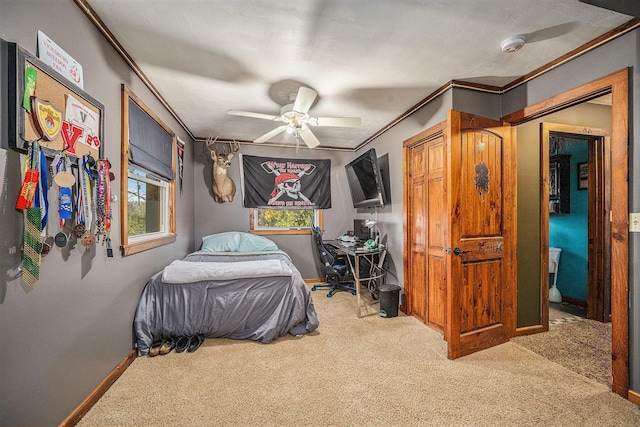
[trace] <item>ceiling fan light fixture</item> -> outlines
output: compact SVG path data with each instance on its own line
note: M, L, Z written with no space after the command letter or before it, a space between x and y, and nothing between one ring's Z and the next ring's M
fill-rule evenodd
M317 98L317 92L311 88L300 86L294 100L291 93L288 97L294 102L282 106L280 110L280 115L276 116L260 113L236 110L229 110L227 114L270 120L284 123L271 131L255 139L253 143L260 143L265 142L283 132L301 139L310 148L314 148L320 145L320 142L308 126L356 127L361 125L361 119L353 117L313 117L309 115L309 110Z
M502 41L500 45L502 52L508 53L512 53L519 50L524 46L525 42L525 37L522 35L518 35L516 36L510 37Z

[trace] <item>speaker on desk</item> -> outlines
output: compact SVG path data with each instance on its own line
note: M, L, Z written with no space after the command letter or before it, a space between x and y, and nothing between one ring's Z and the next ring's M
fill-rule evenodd
M379 316L389 318L398 316L399 295L401 288L399 285L393 284L386 284L379 287L379 293L380 309Z

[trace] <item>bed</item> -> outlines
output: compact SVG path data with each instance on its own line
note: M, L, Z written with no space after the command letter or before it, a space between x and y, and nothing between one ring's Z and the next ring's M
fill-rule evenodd
M239 232L229 232L206 236L200 250L172 263L156 274L145 285L136 309L134 325L138 355L147 355L152 344L157 341L171 337L189 336L198 334L208 338L220 338L245 339L268 343L279 337L289 334L299 336L314 331L319 324L309 289L288 255L267 238Z

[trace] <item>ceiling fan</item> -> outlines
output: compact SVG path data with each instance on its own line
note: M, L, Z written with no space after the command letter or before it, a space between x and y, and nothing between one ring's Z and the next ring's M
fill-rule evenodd
M259 137L252 142L257 143L262 143L270 139L283 132L298 136L302 139L309 148L316 147L321 144L308 126L356 127L361 125L361 119L356 117L312 117L308 113L317 96L317 92L310 88L300 85L297 94L290 94L290 103L283 106L278 116L259 113L235 110L228 110L228 114L268 120L285 123L273 130Z

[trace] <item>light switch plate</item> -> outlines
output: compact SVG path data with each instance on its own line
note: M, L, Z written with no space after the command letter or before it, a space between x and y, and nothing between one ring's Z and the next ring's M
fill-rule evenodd
M632 232L640 232L640 213L630 213L629 222L629 231Z

